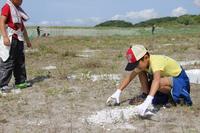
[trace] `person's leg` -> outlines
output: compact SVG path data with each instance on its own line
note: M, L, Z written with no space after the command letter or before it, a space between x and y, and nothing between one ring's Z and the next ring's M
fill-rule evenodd
M164 77L160 79L160 83L159 88L155 95L152 103L155 105L164 105L168 103L170 98L171 82L171 78L167 77Z
M159 91L165 94L169 94L171 90L172 86L171 78L169 77L164 77L160 79L160 83L158 91Z
M144 101L148 95L149 91L149 87L150 85L149 84L148 77L146 72L141 72L138 74L141 85L142 94L140 94L136 96L133 97L129 102L130 105L134 105Z
M1 88L8 85L10 81L12 76L13 64L13 60L9 59L5 62L2 61L2 59L0 59L0 88Z
M9 82L10 81L12 76L12 72L14 68L14 63L16 51L16 43L15 39L12 39L12 42L10 50L9 57L7 61L3 62L1 58L0 61L0 87L7 86Z
M16 55L17 57L15 61L14 70L15 83L16 85L18 84L25 83L26 79L27 79L25 65L25 59L24 50L24 46L23 42L19 41L16 43L18 43L17 46L18 50L17 48L17 53Z
M190 105L192 105L192 101L190 95L190 85L189 78L188 78L186 73L185 72L183 68L181 74L177 77L173 78L173 85L172 89L173 88L171 92L173 100L177 103L180 103L181 99L183 99L185 104L188 105L192 106Z

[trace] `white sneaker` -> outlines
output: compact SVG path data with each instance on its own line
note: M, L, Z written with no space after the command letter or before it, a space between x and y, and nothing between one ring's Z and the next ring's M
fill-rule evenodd
M2 86L4 87L0 88L0 95L5 96L9 93L11 92L11 88L8 86Z

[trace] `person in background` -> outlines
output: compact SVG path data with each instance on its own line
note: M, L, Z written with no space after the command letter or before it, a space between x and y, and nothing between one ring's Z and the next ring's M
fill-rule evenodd
M37 33L38 37L40 37L41 29L40 31L40 26L37 26Z
M155 25L154 23L152 26L152 35L154 35L156 26Z

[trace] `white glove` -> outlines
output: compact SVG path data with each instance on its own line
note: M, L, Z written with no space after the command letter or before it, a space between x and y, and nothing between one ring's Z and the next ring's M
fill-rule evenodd
M119 104L121 102L119 101L120 95L122 91L120 89L117 89L117 91L115 93L112 94L112 96L109 97L107 100L107 102L106 103L110 106L112 105L112 102L114 105ZM114 103L113 102L114 102Z
M145 113L148 108L152 103L152 101L154 97L149 95L148 95L145 101L141 104L135 107L136 108L136 112L141 116L145 116Z

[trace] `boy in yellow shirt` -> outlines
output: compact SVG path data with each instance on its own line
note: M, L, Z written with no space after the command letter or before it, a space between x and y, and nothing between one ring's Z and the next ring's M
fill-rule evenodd
M180 103L180 98L183 98L186 105L192 105L192 101L190 97L190 86L189 79L184 70L176 61L169 57L161 55L150 55L145 47L141 45L137 45L130 47L127 52L127 55L128 63L125 69L126 71L130 71L130 74L126 76L115 93L113 95L108 98L107 102L108 104L114 100L116 104L120 104L119 98L121 93L131 81L132 80L138 75L141 83L143 94L144 92L147 96L143 103L137 106L136 107L138 113L142 116L144 116L146 111L147 111L147 108L151 105L155 95L158 91L165 94L171 94L172 97L175 103ZM153 80L152 81L151 86L149 86L147 74L149 74L153 76Z

